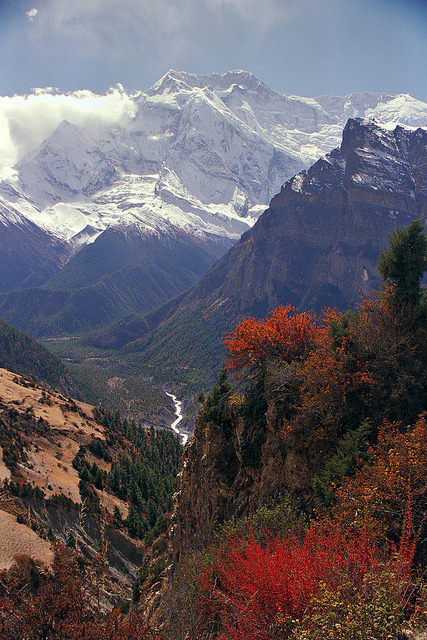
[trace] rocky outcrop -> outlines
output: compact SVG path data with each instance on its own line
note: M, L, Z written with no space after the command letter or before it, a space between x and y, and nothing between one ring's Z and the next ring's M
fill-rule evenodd
M279 496L282 491L298 494L306 493L310 486L310 477L306 457L294 439L285 436L276 423L276 409L274 401L269 401L266 415L266 423L261 432L263 442L259 448L259 461L252 465L245 464L242 458L242 442L246 436L244 421L235 413L232 430L226 431L214 422L207 422L203 412L199 417L192 440L185 451L183 469L180 475L180 490L177 495L171 531L171 543L175 561L190 551L204 549L211 541L216 527L233 518L245 517L270 500ZM242 400L237 397L228 401L231 407L238 405Z
M355 306L360 299L360 291L367 292L378 287L379 281L376 265L379 253L389 235L395 228L406 225L410 220L426 214L426 174L427 132L424 128L413 131L397 127L392 131L383 129L375 122L351 118L345 127L341 146L320 159L308 170L300 173L286 183L256 224L227 255L212 267L183 303L187 305L197 299L205 299L205 309L212 305L232 309L234 314L263 315L277 306L289 302L301 309L335 306L344 309Z

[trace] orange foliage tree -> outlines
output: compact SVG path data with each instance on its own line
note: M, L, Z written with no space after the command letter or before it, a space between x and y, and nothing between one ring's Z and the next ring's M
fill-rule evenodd
M253 318L246 318L237 326L235 330L227 335L224 342L230 356L228 363L229 369L236 370L254 367L263 371L269 358L275 358L290 362L294 360L304 358L316 346L320 331L314 320L314 315L307 312L295 313L295 309L289 305L277 307L267 319L258 320Z
M427 494L426 480L427 460L427 429L426 414L422 414L413 426L402 432L402 425L384 421L379 430L377 443L369 449L372 460L364 463L353 477L345 478L337 491L337 503L334 510L336 516L347 525L363 521L368 522L381 533L385 532L393 538L397 537L404 521L405 509L409 497L413 506L415 526L419 526L427 514L426 498Z

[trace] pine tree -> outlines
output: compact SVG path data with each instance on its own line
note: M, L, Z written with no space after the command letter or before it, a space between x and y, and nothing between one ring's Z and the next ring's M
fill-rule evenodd
M405 228L394 231L389 238L389 244L381 254L378 263L378 269L385 284L394 286L394 300L397 306L411 305L416 307L420 304L422 295L421 282L424 272L427 268L427 243L421 218L414 220Z

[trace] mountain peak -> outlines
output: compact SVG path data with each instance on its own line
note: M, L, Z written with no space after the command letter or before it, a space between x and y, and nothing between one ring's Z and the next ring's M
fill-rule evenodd
M3 193L3 218L17 220L16 212L53 236L67 245L67 255L73 254L108 228L138 228L143 236L161 234L167 229L189 233L207 248L209 255L216 257L252 225L285 182L340 145L342 130L348 118L369 117L390 123L382 137L365 132L347 164L347 173L357 185L366 173L364 146L371 148L373 144L392 162L400 148L407 147L407 132L392 134L398 122L414 127L427 125L427 105L408 96L361 93L341 97L325 96L317 99L286 95L269 88L252 73L241 69L203 75L171 69L148 92L127 96L126 117L103 117L113 109L110 103L96 106L92 94L82 93L81 98L90 100L87 118L69 108L60 111L63 120L56 130L49 130L40 145L21 158L8 179L14 189ZM326 159L318 168L336 168L328 182L341 181L341 162L336 158L332 162ZM416 184L424 184L424 165L420 164ZM14 252L16 264L26 260L26 251ZM293 183L293 191L301 193L299 176ZM309 189L316 191L315 175ZM347 124L346 137L354 136ZM391 170L389 180L397 181ZM127 117L135 111L135 118Z
M257 89L261 87L265 90L269 87L263 83L252 73L244 70L238 69L226 72L222 74L215 73L198 75L190 72L178 71L171 69L155 83L148 93L151 95L161 93L167 90L171 91L188 90L196 88L202 89L205 88L225 90L236 84L240 85L245 89Z

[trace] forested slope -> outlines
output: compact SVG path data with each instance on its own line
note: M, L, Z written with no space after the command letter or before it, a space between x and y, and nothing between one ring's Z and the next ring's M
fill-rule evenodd
M426 266L427 244L420 219L394 233L378 264L384 287L364 300L353 313L327 309L318 315L281 306L265 319L244 319L225 340L229 358L214 390L205 400L192 442L186 452L172 538L177 567L165 605L180 615L181 630L190 627L193 639L289 639L410 638L410 628L418 633L427 627L425 570L426 560L427 386L427 305L420 283ZM227 368L237 375L237 381L228 380ZM185 586L183 576L192 583L193 592ZM185 637L179 633L171 628L171 638Z

